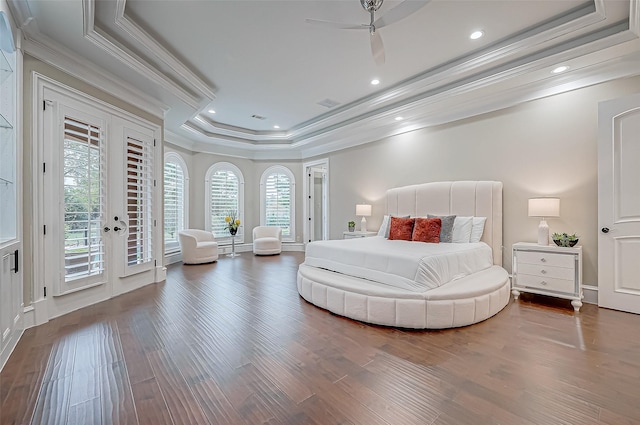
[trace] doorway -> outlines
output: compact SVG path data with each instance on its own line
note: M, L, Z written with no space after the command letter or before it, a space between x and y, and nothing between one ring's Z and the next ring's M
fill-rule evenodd
M304 163L304 173L306 181L304 187L305 191L304 196L304 218L305 222L304 231L304 240L305 244L317 240L325 240L329 239L328 219L329 203L329 174L328 159Z

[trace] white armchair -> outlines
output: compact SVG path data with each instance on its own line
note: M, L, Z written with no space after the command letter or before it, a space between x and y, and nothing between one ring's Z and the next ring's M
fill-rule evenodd
M183 263L188 264L199 264L213 262L218 259L218 244L215 242L213 233L208 231L196 229L184 229L179 232L179 241L182 252L183 259Z
M282 230L280 227L270 226L258 226L253 229L253 251L255 255L269 255L280 254L282 249Z

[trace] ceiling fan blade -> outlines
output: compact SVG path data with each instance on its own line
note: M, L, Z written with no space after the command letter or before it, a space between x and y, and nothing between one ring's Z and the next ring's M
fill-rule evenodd
M374 60L377 65L383 65L385 62L385 54L384 45L381 36L378 32L373 32L370 37L371 39L371 49Z
M416 12L432 0L405 0L376 20L373 24L376 28L381 28L401 20Z
M334 22L319 20L306 18L305 21L306 23L318 26L335 28L342 29L367 29L370 27L365 24L353 24Z

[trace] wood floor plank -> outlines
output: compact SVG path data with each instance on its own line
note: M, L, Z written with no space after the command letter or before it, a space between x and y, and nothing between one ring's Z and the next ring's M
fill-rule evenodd
M577 314L568 303L527 294L487 321L464 328L432 331L417 331L374 326L333 315L304 301L297 293L296 274L304 253L286 252L274 257L257 257L247 253L234 259L221 256L217 263L193 266L171 265L166 280L55 319L43 325L27 330L0 375L0 424L8 424L199 424L242 425L246 424L479 425L627 425L640 423L640 406L637 389L640 378L640 316L585 305Z

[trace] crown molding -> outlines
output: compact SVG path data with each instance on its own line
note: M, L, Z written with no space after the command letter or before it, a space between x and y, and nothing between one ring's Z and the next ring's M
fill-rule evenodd
M98 28L94 25L95 9L95 0L82 0L83 12L83 34L85 39L106 52L141 75L179 99L194 110L199 110L201 99L181 87L172 80L163 74L136 54L118 44L106 34L102 34Z
M127 0L116 0L116 10L114 20L115 25L128 35L132 39L138 42L150 51L156 59L162 62L174 72L174 76L201 96L201 97L210 101L216 98L214 89L207 84L200 78L188 67L181 62L163 46L153 38L137 24L126 16L125 11Z
M76 54L67 48L40 34L23 32L25 39L23 45L24 52L84 82L102 90L158 118L163 118L169 107L131 85L126 83Z

